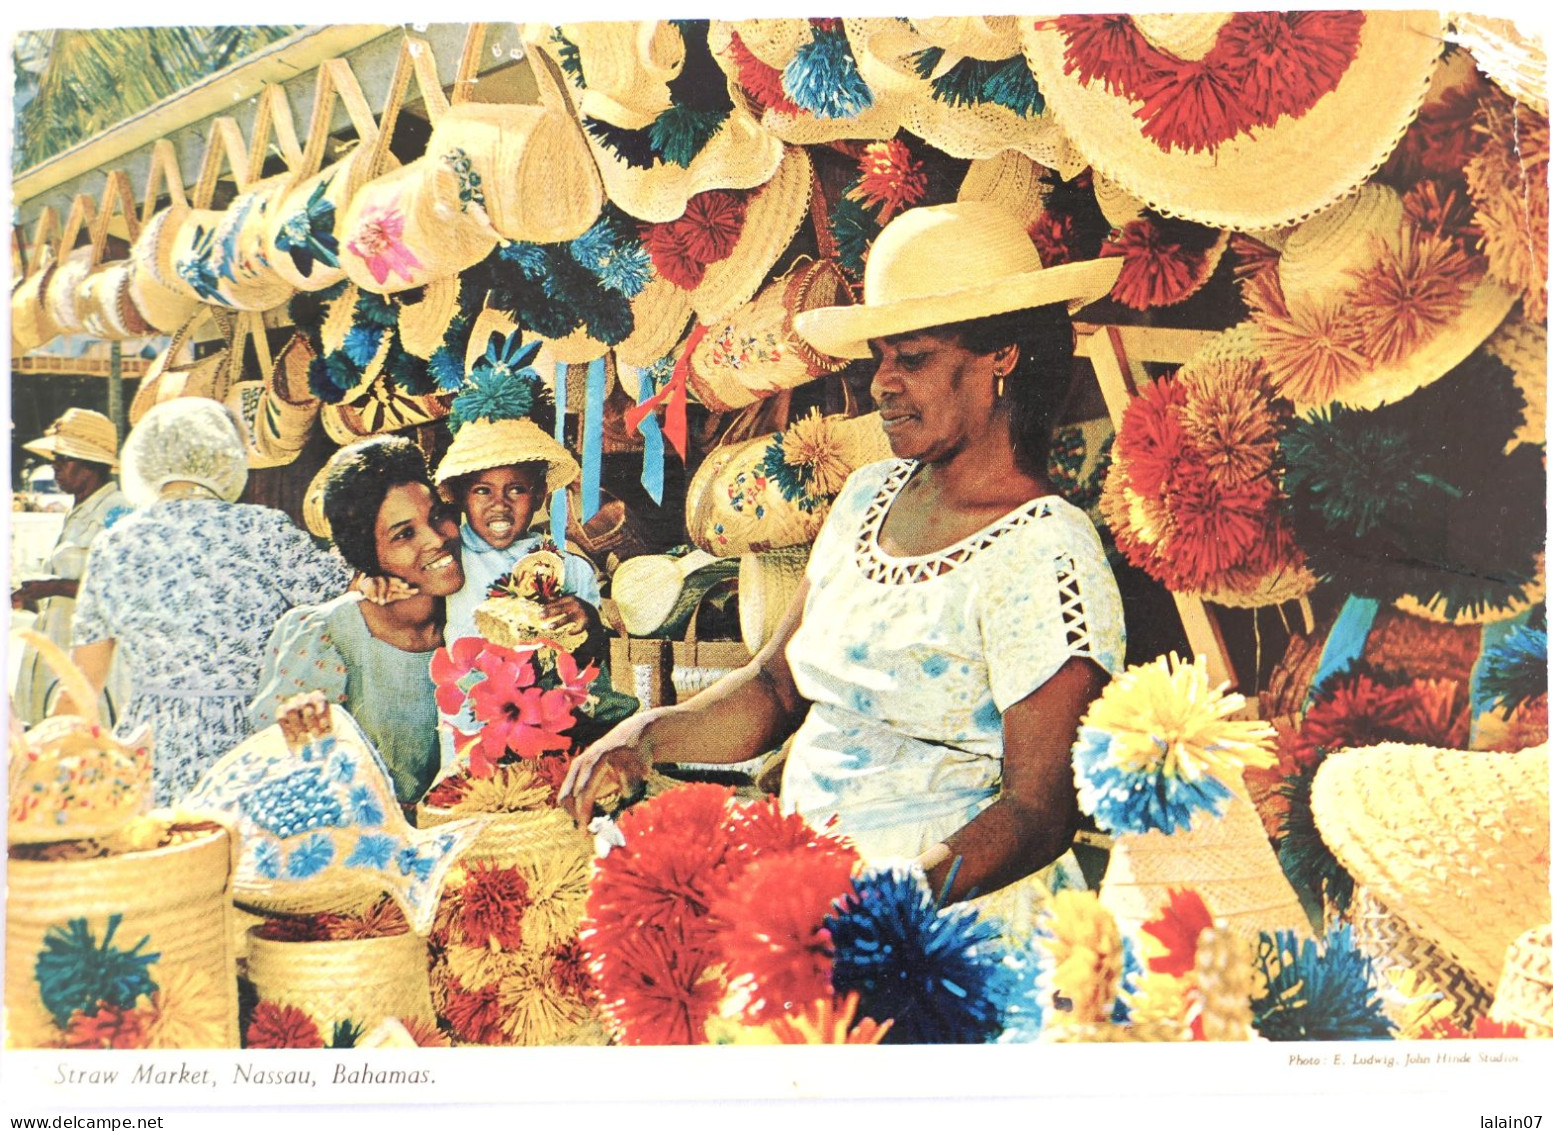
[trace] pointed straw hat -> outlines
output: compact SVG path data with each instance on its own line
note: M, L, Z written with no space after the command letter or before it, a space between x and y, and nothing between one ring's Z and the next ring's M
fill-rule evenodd
M1390 743L1331 754L1318 770L1312 788L1312 809L1321 837L1347 871L1408 926L1440 948L1484 986L1498 986L1508 948L1520 934L1550 920L1547 746L1501 754Z
M163 333L173 333L191 317L199 303L199 296L177 276L174 266L174 251L176 239L187 205L175 205L157 212L141 229L131 248L130 257L132 268L129 281L130 295L146 322Z
M966 100L957 93L953 96L935 94L935 82L943 72L967 62L985 72L990 62L1013 68L1025 81L1031 93L1037 89L1024 58L1014 17L953 17L933 20L878 18L848 19L844 23L861 74L875 95L896 103L902 127L953 158L989 158L1007 150L1017 151L1071 179L1089 164L1072 143L1054 114L1043 109L1018 110L989 99ZM918 60L931 51L943 56L937 68L928 74L919 73ZM963 50L967 45L984 54L977 55Z
M1528 1037L1553 1037L1553 927L1545 923L1518 937L1506 953L1503 972L1488 1016L1501 1024L1515 1024L1523 1028Z
M1437 12L1368 11L1361 13L1293 13L1077 15L1023 22L1025 53L1047 105L1097 172L1123 186L1157 212L1231 230L1282 227L1312 216L1364 183L1395 148L1424 98L1442 43L1443 24ZM1285 53L1262 70L1241 67L1260 88L1234 91L1217 119L1181 105L1196 87L1183 81L1179 99L1167 99L1149 87L1143 76L1191 70L1209 54L1236 62L1280 23ZM1312 57L1328 63L1324 71L1310 64Z
M869 340L1063 301L1073 310L1107 294L1121 270L1120 259L1098 259L1043 268L1038 254L1020 220L997 206L972 200L951 204L909 209L891 220L874 243L865 272L863 304L807 310L794 318L795 329L816 348L834 357L859 358L870 357Z
M850 292L839 268L830 260L814 260L799 264L726 319L706 326L689 353L687 385L701 402L715 412L729 412L838 370L848 362L819 353L793 330L793 316L804 310L850 302Z
M716 449L702 462L687 491L686 529L691 542L721 558L812 543L846 477L861 467L893 455L877 413L855 418L822 417L816 411L779 433Z

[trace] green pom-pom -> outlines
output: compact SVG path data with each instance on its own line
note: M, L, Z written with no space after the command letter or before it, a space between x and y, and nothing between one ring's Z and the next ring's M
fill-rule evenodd
M862 278L869 248L883 229L871 212L859 202L844 194L830 210L829 225L836 244L838 264L854 278Z
M701 111L672 105L647 128L652 149L666 162L686 168L721 129L727 120L728 114L714 111Z

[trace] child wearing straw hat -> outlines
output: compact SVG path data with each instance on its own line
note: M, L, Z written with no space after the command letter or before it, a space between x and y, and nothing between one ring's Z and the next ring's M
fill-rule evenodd
M131 507L114 479L118 464L116 428L107 416L91 410L71 408L50 425L43 436L24 445L25 450L53 462L57 485L73 497L73 504L48 561L50 576L25 581L11 592L12 607L34 609L38 615L33 628L64 649L69 647L77 593L92 541ZM59 682L37 651L29 646L23 654L14 700L17 717L29 727L42 721ZM128 701L129 687L123 665L114 664L100 704L103 719L111 722Z

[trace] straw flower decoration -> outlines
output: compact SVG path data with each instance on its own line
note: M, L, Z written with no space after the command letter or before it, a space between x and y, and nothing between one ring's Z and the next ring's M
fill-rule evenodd
M74 1049L131 1049L144 1047L146 1014L138 1009L100 1003L94 1011L77 1011L68 1021L60 1047Z
M244 1046L250 1048L324 1048L324 1041L313 1018L303 1010L291 1005L277 1005L271 1002L260 1001L255 1007L245 1035Z
M1207 284L1218 264L1228 240L1224 233L1192 223L1150 213L1121 227L1100 249L1101 257L1121 257L1125 261L1110 296L1126 306L1139 310L1181 303Z
M587 1019L588 1009L580 999L555 992L551 978L551 959L546 955L537 955L500 980L497 989L497 1000L501 1013L501 1028L511 1042L529 1046L559 1045L570 1031Z
M522 946L524 916L530 905L528 886L521 874L514 868L502 867L488 860L473 860L466 867L466 877L457 894L459 909L457 928L466 943L480 948L490 944L505 950L515 950Z
M1252 1003L1254 1024L1259 1034L1269 1040L1352 1040L1391 1038L1396 1024L1387 1016L1379 992L1379 979L1370 960L1357 949L1347 925L1332 930L1321 944L1309 939L1299 940L1292 931L1279 931L1274 935L1262 934L1255 961L1266 988Z
M1173 655L1125 670L1090 707L1081 724L1073 755L1080 802L1102 827L1117 833L1173 832L1189 828L1199 811L1221 815L1229 798L1243 789L1241 777L1244 767L1271 765L1273 728L1265 722L1232 718L1245 705L1244 697L1210 686L1205 658L1188 663Z
M1529 321L1540 323L1547 317L1549 124L1546 117L1496 92L1481 102L1474 127L1483 140L1479 151L1465 164L1466 178L1491 276L1523 296L1524 314Z
M1094 892L1065 890L1054 895L1037 926L1037 940L1052 960L1047 975L1051 989L1072 1006L1069 1010L1048 1013L1049 1026L1109 1021L1120 986L1123 966L1123 942L1114 920Z
M1346 315L1353 319L1357 349L1376 364L1387 364L1408 356L1460 315L1476 273L1470 260L1448 236L1424 234L1407 225L1396 245L1380 240L1376 262L1354 276L1354 285L1344 305Z
M468 990L455 979L449 979L446 989L446 1001L441 1011L451 1028L454 1036L472 1044L493 1045L502 1043L502 1014L497 983L491 983Z
M586 906L589 888L590 861L586 852L567 845L554 845L548 851L535 853L525 866L525 876L530 904L524 920L524 949L531 951L544 951L563 945L576 937Z
M219 988L208 972L191 966L184 966L158 970L159 988L150 1000L150 1016L147 1022L143 1047L164 1049L179 1048L216 1048L226 1043L226 1012Z
M927 176L922 162L914 158L905 142L899 139L867 143L859 164L859 176L846 191L846 196L875 211L878 222L883 226L899 211L922 199L928 188Z
M761 60L752 53L737 32L731 32L729 39L728 54L735 68L737 85L742 89L758 113L769 109L781 114L793 115L801 112L801 108L789 98L782 84L782 72Z
M1173 1022L1182 1023L1187 1021L1192 1005L1191 983L1185 978L1150 971L1140 978L1137 987L1123 995L1127 1004L1129 1024L1144 1026Z

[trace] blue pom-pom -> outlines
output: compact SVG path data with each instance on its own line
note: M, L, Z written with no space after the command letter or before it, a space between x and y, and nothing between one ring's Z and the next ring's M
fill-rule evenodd
M838 264L847 272L857 278L862 278L869 250L882 229L876 218L863 204L844 193L832 208L829 219L831 233L836 243ZM848 193L858 182L854 181L848 188Z
M341 348L346 357L359 369L364 370L375 358L381 344L384 331L380 326L357 324L347 332Z
M1275 936L1262 932L1256 960L1267 985L1266 994L1252 1002L1253 1024L1261 1036L1272 1041L1384 1039L1393 1036L1394 1024L1385 1012L1378 988L1379 981L1371 961L1354 946L1349 926L1345 924L1328 933L1323 948L1311 939L1299 940L1292 931L1278 931Z
M810 41L799 48L782 73L782 87L792 102L819 119L854 119L873 105L872 93L859 72L844 32L839 27L830 29L815 27Z
M461 351L457 352L445 345L437 348L428 360L428 371L440 391L453 391L459 389L465 379Z
M1222 815L1232 793L1223 783L1211 777L1194 781L1163 773L1140 774L1119 767L1110 759L1111 734L1097 728L1083 726L1073 749L1074 769L1084 807L1104 830L1115 833L1172 832L1187 830L1198 811Z
M665 162L686 168L722 128L728 117L728 112L700 110L674 105L662 113L648 128L648 136L653 149Z
M628 299L636 297L652 279L654 274L649 254L642 246L636 245L616 250L597 270L600 284L607 289L622 295Z
M1480 662L1476 697L1478 710L1495 709L1507 716L1522 703L1548 692L1548 638L1546 629L1523 624L1517 626L1483 652Z
M825 922L834 952L832 987L839 996L855 991L860 995L859 1016L894 1020L885 1043L982 1043L997 1037L1012 981L996 924L981 920L970 909L954 908L941 912L918 874L881 868L861 875Z
M1044 950L1037 947L1030 947L1008 954L1004 961L1007 992L1002 1017L1002 1031L997 1038L997 1043L1029 1043L1040 1039L1048 1006L1047 971L1049 961Z
M514 242L500 247L498 253L501 259L513 264L528 278L537 280L544 278L548 265L548 260L542 245L526 242Z
M44 947L33 966L41 1002L62 1029L76 1010L95 1015L100 1002L117 1009L131 1009L139 996L153 994L158 988L147 971L160 957L159 952L139 953L151 938L148 934L127 951L111 943L124 916L118 913L109 916L100 946L86 918L73 918L64 927L52 926L44 934Z

